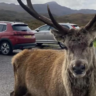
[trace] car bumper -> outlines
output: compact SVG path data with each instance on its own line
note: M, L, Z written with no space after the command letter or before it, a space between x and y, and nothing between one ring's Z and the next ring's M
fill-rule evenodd
M14 46L13 45L13 49L26 49L35 48L36 47L36 43L28 43L26 44L18 44Z

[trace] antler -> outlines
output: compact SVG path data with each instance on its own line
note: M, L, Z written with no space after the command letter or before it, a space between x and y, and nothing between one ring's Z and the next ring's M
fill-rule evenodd
M53 23L56 27L56 28L60 29L58 30L62 32L62 29L65 33L66 31L66 35L67 34L69 30L68 29L63 27L57 23L52 14L50 10L49 6L47 6L48 12L51 19Z
M43 22L46 24L50 25L50 26L52 26L61 32L62 34L67 34L69 30L70 30L64 27L63 27L56 22L56 20L53 17L52 15L49 8L48 8L49 16L50 16L51 20L48 18L44 16L38 14L34 9L32 5L31 0L27 0L27 5L29 6L27 7L25 4L23 4L23 2L21 0L17 0L24 10L24 9L31 15L35 18ZM51 21L51 20L53 20Z
M96 21L96 14L94 17L85 27L86 30L89 30L93 25Z

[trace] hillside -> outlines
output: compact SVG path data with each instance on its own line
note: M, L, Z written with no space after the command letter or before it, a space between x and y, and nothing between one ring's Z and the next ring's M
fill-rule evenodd
M81 26L85 26L94 16L96 14L73 14L69 15L66 15L61 17L55 18L58 22L59 22L69 23L67 22L72 23L78 24L81 28ZM43 24L45 23L41 23L41 22L36 20L32 20L32 21L27 22L32 29L34 29L38 27Z
M63 6L60 5L55 2L47 2L49 3L41 4L33 4L34 7L37 12L43 14L47 14L47 5L49 5L52 12L53 13L58 16L62 16L76 13L90 14L92 14L96 13L96 10L83 9L79 10L74 10L67 7ZM4 9L3 10L13 11L21 13L26 13L19 5L11 4L4 3L0 3L0 10Z
M43 24L42 22L35 20L37 19L33 19L33 17L28 14L24 13L20 13L12 11L10 11L0 10L0 21L20 21L27 22L32 29L33 29ZM86 24L94 15L95 14L85 14L77 13L79 14L74 14L66 15L58 17L57 17L54 15L57 21L60 22L66 22L75 23L79 25L80 26L82 26ZM44 15L48 17L48 14L44 14Z
M15 11L1 10L0 11L0 21L29 21L34 18L31 17L33 16L31 16L28 14L15 12ZM22 16L23 16L23 17L22 18Z
M47 5L49 5L52 12L54 16L58 22L66 22L75 23L79 25L79 26L83 26L95 15L92 13L96 13L96 10L86 10L88 9L84 10L86 9L78 10L73 10L69 8L62 6L59 5L55 2L47 2L49 3L41 4L34 4L34 7L39 13L44 15L48 17L47 9ZM41 25L45 23L43 23L38 21L31 16L26 12L18 5L12 4L0 3L0 21L22 21L28 23L29 25L32 29L36 28Z
M59 22L66 22L75 23L79 25L79 26L83 26L87 23L93 18L95 14L84 14L78 13L80 14L74 14L63 16L57 18Z

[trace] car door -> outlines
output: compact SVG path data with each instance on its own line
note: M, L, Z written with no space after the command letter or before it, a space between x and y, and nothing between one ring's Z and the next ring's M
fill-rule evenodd
M52 28L53 30L54 28L50 26L48 30L49 31L46 31L45 35L46 41L52 43L56 42L56 40L54 38L53 34L51 32Z
M47 38L46 40L46 33L50 33L47 31L49 31L49 27L51 26L45 25L43 26L42 26L36 29L34 33L35 33L36 39L37 44L38 43L42 43L46 42Z

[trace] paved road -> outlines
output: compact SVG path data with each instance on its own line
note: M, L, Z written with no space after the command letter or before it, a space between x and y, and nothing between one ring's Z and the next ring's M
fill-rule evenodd
M11 58L12 58L14 54L11 56L4 56L0 54L0 96L10 96L10 92L13 91L14 83L13 70L11 63ZM16 53L15 52L15 54L16 54Z

